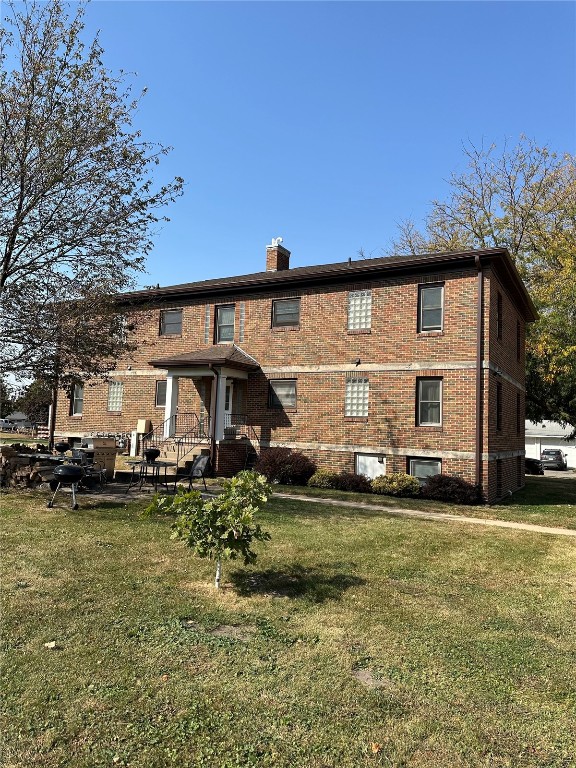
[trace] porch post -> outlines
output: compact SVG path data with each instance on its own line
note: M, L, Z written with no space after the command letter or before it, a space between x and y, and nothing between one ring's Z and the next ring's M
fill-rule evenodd
M165 439L171 437L175 434L175 416L177 412L178 402L179 378L169 373L167 375L166 398L165 409L164 436Z
M226 387L227 377L221 373L218 377L217 390L214 439L217 441L223 440L224 436L224 421L225 409Z

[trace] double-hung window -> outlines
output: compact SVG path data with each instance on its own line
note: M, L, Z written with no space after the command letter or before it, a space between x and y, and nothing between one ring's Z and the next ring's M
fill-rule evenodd
M171 335L180 335L182 332L182 309L173 309L171 310L164 310L160 312L160 336Z
M429 285L419 285L418 315L418 332L443 331L444 290L444 284L433 284Z
M419 378L417 381L417 426L441 426L442 422L442 378Z
M217 306L215 314L215 343L234 342L234 336L235 310L235 304Z
M293 298L289 299L281 299L272 301L272 327L295 327L299 326L300 318L300 298Z
M110 381L108 389L108 403L107 407L108 411L118 412L122 410L123 394L123 383L118 381Z
M70 415L75 416L81 416L83 412L83 406L84 386L81 384L75 384L72 388L71 394L70 409Z
M357 290L348 292L348 331L366 330L370 330L371 326L372 292L369 290Z
M369 379L365 377L349 377L346 379L345 402L345 417L354 417L367 418L369 411Z
M297 404L296 391L296 379L279 379L277 380L270 380L269 385L269 397L268 404L269 408L278 409L288 409L292 410L296 409Z

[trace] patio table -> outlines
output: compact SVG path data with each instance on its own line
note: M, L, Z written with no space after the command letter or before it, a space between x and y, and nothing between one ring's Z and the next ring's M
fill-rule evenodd
M146 481L152 483L156 492L159 484L168 487L167 476L167 468L176 466L176 462L162 461L157 460L150 462L142 459L140 460L130 460L125 463L132 467L132 472L126 492L127 494L132 487L137 485L140 490ZM164 469L164 482L161 481L161 470Z

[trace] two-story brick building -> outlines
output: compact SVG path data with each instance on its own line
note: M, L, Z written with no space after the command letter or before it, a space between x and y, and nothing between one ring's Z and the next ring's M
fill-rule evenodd
M289 446L310 455L322 467L362 472L370 476L401 470L421 477L435 473L456 474L481 485L490 502L524 485L525 324L535 319L535 309L506 249L370 259L289 269L290 252L275 240L266 250L266 272L133 292L124 297L131 307L143 306L136 328L137 350L130 359L119 361L108 382L75 388L68 399L60 397L56 423L57 433L76 436L97 432L130 432L142 418L151 421L157 438L177 437L185 447L210 445L216 472L231 473L244 467L248 456L275 446Z

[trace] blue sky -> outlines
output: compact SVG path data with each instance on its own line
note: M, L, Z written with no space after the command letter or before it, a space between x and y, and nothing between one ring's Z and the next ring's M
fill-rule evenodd
M88 35L99 29L107 67L135 72L134 84L149 89L135 122L146 138L175 148L158 172L158 180L177 174L186 178L186 194L169 209L170 221L158 235L141 284L171 284L263 270L266 246L274 236L282 236L296 266L358 258L358 250L378 256L396 235L397 222L407 217L423 220L429 200L446 194L445 178L463 166L462 143L516 142L522 132L559 152L576 152L576 3L566 2L196 2L93 0L85 15Z

